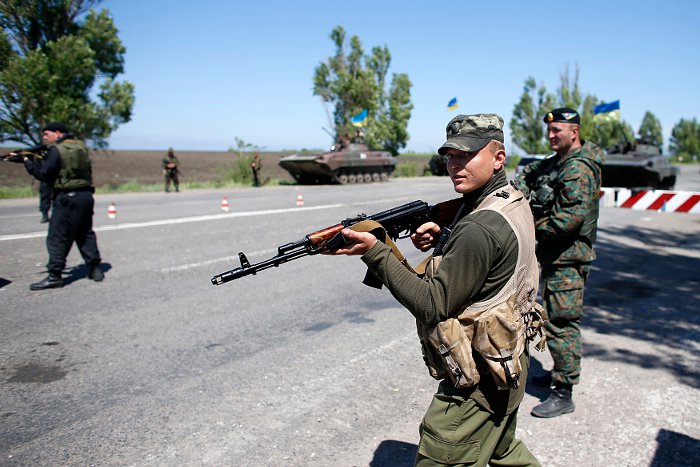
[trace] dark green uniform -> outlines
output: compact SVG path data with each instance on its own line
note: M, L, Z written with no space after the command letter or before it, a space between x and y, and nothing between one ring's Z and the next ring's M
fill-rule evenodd
M467 305L493 297L503 288L514 273L518 255L518 242L514 232L506 220L496 212L485 210L464 217L457 224L444 250L444 255L435 275L431 278L420 278L405 268L395 257L388 246L378 242L362 258L370 270L414 316L420 322L429 326L458 315ZM528 354L521 355L522 372L518 389L499 390L482 360L478 371L484 375L476 386L456 389L449 379L441 382L420 427L421 436L416 465L488 465L540 465L524 444L515 438L518 405L523 397L528 365ZM470 213L487 195L506 185L507 181L504 172L499 172L483 187L464 196L466 212Z
M176 191L179 191L179 162L177 158L171 150L168 154L162 161L162 165L164 173L165 183L165 191L168 192L170 191L170 185L172 181L174 187Z
M542 297L549 319L546 325L547 343L553 359L552 381L556 383L576 384L580 381L582 346L580 329L583 310L583 291L595 253L593 246L596 236L602 168L604 152L593 143L585 142L581 147L564 156L554 155L526 166L514 184L528 197L536 220L537 257L542 267Z

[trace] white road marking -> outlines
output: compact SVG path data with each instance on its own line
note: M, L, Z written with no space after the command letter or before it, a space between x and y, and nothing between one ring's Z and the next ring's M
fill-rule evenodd
M256 216L294 212L328 209L338 208L344 206L344 204L333 204L313 207L299 207L280 209L240 212L226 213L160 220L136 223L128 223L102 226L94 228L95 232L119 230L158 226L216 220ZM0 241L25 239L45 237L48 232L45 231L22 234L0 236Z
M218 263L221 262L233 262L239 260L239 256L235 255L198 262L160 269L160 272L165 273L186 270ZM248 254L252 257L272 254L278 252L275 248L257 251Z

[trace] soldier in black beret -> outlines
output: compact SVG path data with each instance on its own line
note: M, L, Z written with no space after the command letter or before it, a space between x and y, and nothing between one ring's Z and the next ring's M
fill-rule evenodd
M544 122L548 124L553 122L572 123L580 125L580 117L579 113L575 110L568 107L564 107L555 109L545 115Z
M541 266L542 299L549 318L545 326L547 334L547 345L552 356L553 366L551 372L531 378L532 384L550 387L550 395L544 402L534 407L531 413L535 417L550 418L573 412L576 408L572 397L574 385L580 383L582 351L581 322L583 311L584 286L587 282L592 263L596 257L593 245L596 238L602 170L604 152L592 142L583 140L580 133L580 115L575 109L565 107L552 110L545 115L544 121L547 125L547 138L554 155L527 165L515 180L515 184L529 199L536 223L537 257Z
M75 242L88 268L87 277L95 281L102 281L105 277L100 267L101 259L92 225L94 205L91 162L87 148L83 142L73 137L65 124L53 121L42 128L43 142L48 148L44 159L24 157L24 165L28 173L51 187L53 198L53 212L50 218L46 242L49 258L47 266L48 275L45 279L30 285L30 290L39 290L64 286L62 272L66 264L66 257Z

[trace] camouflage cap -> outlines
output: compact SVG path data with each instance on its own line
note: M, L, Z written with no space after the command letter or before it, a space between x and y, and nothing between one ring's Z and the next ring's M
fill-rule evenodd
M566 107L555 109L545 115L543 121L548 124L554 122L560 122L567 123L580 124L580 116L578 112L574 109Z
M448 148L452 148L470 153L476 152L480 150L493 139L504 143L504 138L503 129L504 121L502 117L496 114L476 114L474 115L458 115L449 122L446 128L447 140L438 150L438 154L445 155Z

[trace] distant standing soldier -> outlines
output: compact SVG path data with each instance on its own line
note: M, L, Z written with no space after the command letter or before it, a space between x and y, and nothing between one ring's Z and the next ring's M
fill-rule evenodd
M251 164L251 168L253 179L253 183L255 187L260 187L260 182L258 173L261 168L261 163L259 153L256 152L252 160Z
M176 192L179 192L179 162L177 158L174 154L173 148L169 148L167 155L162 161L163 171L165 179L165 192L170 192L170 184L172 180L174 187Z
M48 277L41 281L30 285L30 290L39 290L64 286L62 275L68 253L75 242L88 268L88 278L101 282L105 277L100 267L101 259L92 225L94 206L91 163L87 148L83 142L73 138L66 126L62 123L54 122L46 125L43 130L43 142L49 148L43 160L25 157L24 162L27 172L39 180L48 184L53 191L54 201L46 242L49 255L48 267Z
M604 152L593 143L580 139L580 115L572 108L558 108L548 113L543 120L548 125L548 140L554 155L527 165L515 181L516 186L529 198L536 225L537 257L542 269L542 297L549 319L545 326L547 333L547 344L553 359L553 369L549 374L532 378L535 385L553 386L548 399L532 409L532 416L548 418L573 412L575 407L572 397L572 386L579 383L582 357L581 320L583 312L583 295L591 264L596 257L593 246L596 237L601 179L601 170L604 158Z

